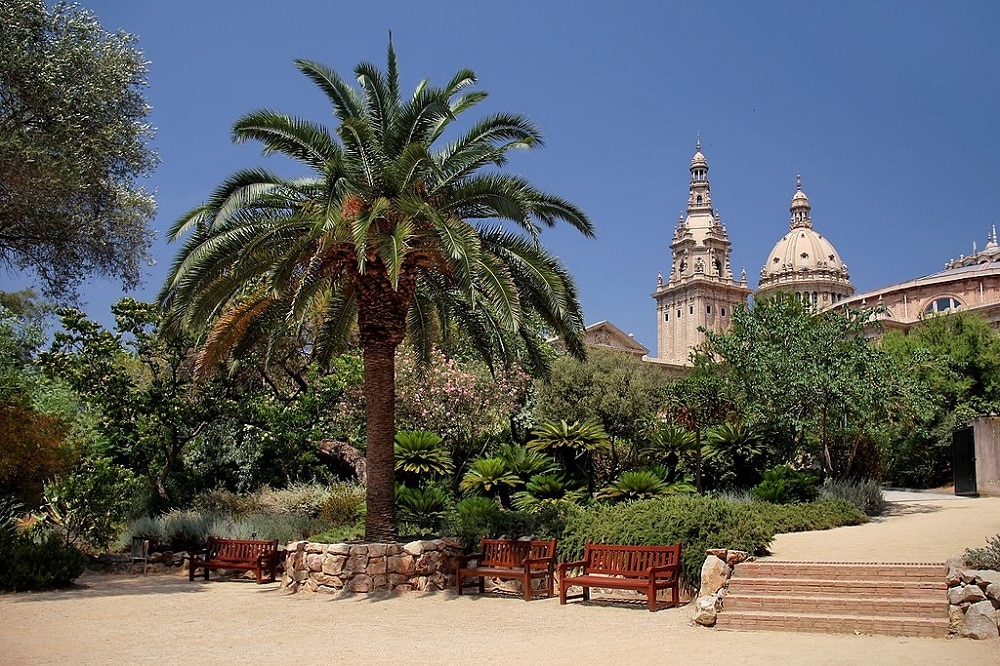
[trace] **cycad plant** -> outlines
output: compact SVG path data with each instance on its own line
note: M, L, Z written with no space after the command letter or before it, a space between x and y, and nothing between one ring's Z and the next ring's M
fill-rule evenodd
M535 512L547 505L556 504L561 502L580 503L585 497L585 493L564 479L561 475L551 474L540 474L532 477L525 485L524 489L515 493L512 498L513 507L522 511Z
M403 522L415 526L424 531L433 531L438 530L452 505L451 497L446 489L436 484L428 484L422 487L408 487L397 483L396 490L396 501L399 518Z
M459 485L462 490L479 493L488 497L498 498L502 505L509 508L511 493L521 482L518 476L512 472L504 459L497 457L475 459Z
M477 82L473 71L461 70L440 88L422 80L410 96L402 95L396 56L390 39L385 71L365 62L355 67L356 88L321 63L298 59L296 66L327 95L337 125L333 128L271 110L254 111L235 122L234 141L261 141L264 153L286 156L306 171L288 179L263 168L241 170L220 184L206 202L182 217L169 231L171 241L187 237L160 296L167 309L166 326L201 334L197 369L203 376L228 359L263 354L289 332L307 340L305 348L323 363L354 337L362 348L366 421L366 539L387 541L396 537L394 505L395 352L406 337L425 359L436 331L464 330L476 349L490 357L507 357L515 347L526 351L524 358L542 362L541 341L531 324L538 322L566 341L569 351L582 357L582 315L574 283L560 261L541 247L539 233L562 220L589 237L593 227L583 212L567 201L539 190L523 178L501 171L511 150L538 148L543 141L537 128L523 116L500 112L470 123L463 116L487 96L470 88Z
M552 457L541 452L516 444L509 443L499 447L494 454L505 461L510 471L526 483L535 476L549 474L556 470L556 463Z
M398 431L394 440L395 470L406 485L414 486L424 479L441 477L452 474L454 468L450 453L442 446L444 439L430 431Z
M526 444L529 449L550 453L563 463L567 472L576 474L586 480L588 494L593 494L593 456L595 452L610 449L611 441L603 426L599 422L591 420L568 422L564 420L543 422L532 431L532 439Z
M751 487L761 480L761 471L758 464L763 456L764 450L762 444L764 436L760 428L751 423L739 422L733 423L727 422L708 429L704 451L705 461L722 462L731 468L737 485L744 488Z
M685 494L692 494L697 492L696 488L687 479L670 483L662 469L642 469L623 472L615 481L607 485L599 494L599 498L615 501L628 501L646 499L662 495Z

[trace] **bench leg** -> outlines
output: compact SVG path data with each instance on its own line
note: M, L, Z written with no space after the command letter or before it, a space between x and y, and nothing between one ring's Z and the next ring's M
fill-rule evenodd
M485 594L485 576L478 576L478 588L479 594Z
M530 571L527 571L524 575L522 582L523 590L523 597L525 601L531 601L532 597L532 579L530 575Z
M547 575L547 589L548 597L550 598L554 596L554 576L552 571L549 571Z

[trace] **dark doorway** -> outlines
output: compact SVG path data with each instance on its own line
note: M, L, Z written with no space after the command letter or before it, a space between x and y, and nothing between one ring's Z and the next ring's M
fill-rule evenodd
M978 496L976 473L976 463L974 433L973 427L966 427L953 432L953 462L955 494L962 496Z

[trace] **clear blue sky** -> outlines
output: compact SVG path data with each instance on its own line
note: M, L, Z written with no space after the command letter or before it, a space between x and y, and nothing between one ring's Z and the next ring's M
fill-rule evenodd
M150 63L148 96L161 164L147 185L155 191L160 211L153 224L161 237L173 221L206 198L215 185L238 168L267 163L292 175L283 165L261 157L257 144L232 145L229 132L234 119L255 108L268 107L319 120L330 118L323 94L291 65L294 58L318 59L348 77L359 60L383 66L388 32L392 31L406 90L426 76L441 84L460 67L472 68L491 97L484 109L525 113L540 126L548 142L543 149L517 157L509 166L542 188L574 201L594 219L597 240L585 240L568 228L545 234L544 241L568 266L578 282L588 324L608 319L655 351L655 290L657 272L669 273L669 241L687 198L688 166L698 132L709 163L713 198L732 239L734 273L746 266L752 288L771 247L786 231L797 170L812 204L814 225L841 253L860 292L941 270L945 261L984 244L989 227L1000 219L1000 40L1000 2L926 1L602 2L509 0L501 3L382 0L256 2L252 0L84 1L105 27L135 33ZM177 249L159 240L154 248L156 261L136 297L153 298ZM91 283L83 291L91 317L108 320L108 305L123 294L115 284ZM19 287L16 276L4 275L0 288Z

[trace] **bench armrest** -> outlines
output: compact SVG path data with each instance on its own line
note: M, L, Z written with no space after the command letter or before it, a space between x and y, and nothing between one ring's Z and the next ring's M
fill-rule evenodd
M483 557L483 553L470 553L472 554L462 555L458 556L457 561L460 568L464 567L471 561L476 560L477 562Z
M564 577L567 570L571 568L577 568L585 566L587 564L587 560L580 560L582 561L565 562L559 563L558 568L560 578Z
M672 564L668 565L654 566L649 569L647 574L649 578L655 578L659 574L673 572L675 577L676 577L679 572L680 564Z
M530 569L534 567L534 565L544 565L550 569L554 569L556 564L554 555L549 557L529 558L524 561L523 565L525 569Z

